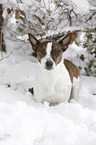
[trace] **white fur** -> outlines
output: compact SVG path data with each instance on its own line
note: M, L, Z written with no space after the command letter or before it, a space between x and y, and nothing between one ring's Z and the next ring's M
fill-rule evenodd
M50 55L52 48L52 42L48 42L47 47L47 56L50 57Z
M63 63L63 59L53 70L49 71L46 71L48 70L42 68L40 63L39 62L40 67L40 70L37 77L36 78L34 86L35 99L39 102L43 102L42 103L45 101L49 101L48 102L53 104L55 103L59 103L68 101L71 93L72 84L70 78L69 74L66 68Z
M73 99L78 100L80 88L81 86L81 80L79 76L76 80L75 76L73 79L73 83L72 90L73 88L72 93L72 98L75 98Z

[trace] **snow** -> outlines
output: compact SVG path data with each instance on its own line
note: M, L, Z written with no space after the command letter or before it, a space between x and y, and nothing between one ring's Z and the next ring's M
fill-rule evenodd
M27 44L27 49L21 49L19 48L14 50L14 51L9 58L0 61L0 145L96 145L96 77L91 77L81 76L81 88L78 102L72 99L71 103L62 103L55 106L50 106L46 101L44 104L36 102L34 98L29 91L29 88L32 88L34 80L38 71L38 65L35 58L30 55L32 53L31 46ZM7 47L8 52L4 56L8 55L14 45L13 43L7 42Z
M72 0L73 4L74 3L76 11L78 12L76 13L80 13L83 14L89 11L90 6L88 0L77 0L79 1L75 0Z

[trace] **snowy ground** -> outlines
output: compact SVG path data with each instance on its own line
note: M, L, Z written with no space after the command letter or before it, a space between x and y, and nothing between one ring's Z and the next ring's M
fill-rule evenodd
M81 88L79 101L77 102L73 100L71 103L62 103L56 106L52 106L50 107L48 103L43 104L35 102L33 97L29 91L33 84L34 79L38 70L38 66L35 59L30 55L31 49L28 50L27 54L23 52L24 51L19 49L14 51L12 55L7 59L0 62L0 145L96 145L96 78L82 76L81 79L82 83Z

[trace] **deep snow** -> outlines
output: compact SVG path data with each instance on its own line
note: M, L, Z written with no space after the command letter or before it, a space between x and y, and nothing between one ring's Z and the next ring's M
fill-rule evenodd
M81 88L78 102L72 99L71 103L62 103L56 106L50 106L46 101L44 104L38 103L34 100L34 98L28 90L32 87L34 79L38 71L38 64L36 63L36 59L31 56L31 47L25 51L20 49L14 51L12 55L7 59L0 62L0 145L96 145L96 78L83 76L81 78ZM9 54L9 49L12 49L12 44L10 48L10 43L7 49Z

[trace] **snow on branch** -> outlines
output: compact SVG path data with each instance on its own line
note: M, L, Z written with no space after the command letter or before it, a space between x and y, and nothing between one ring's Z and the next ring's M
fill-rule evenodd
M31 0L17 0L19 1L15 0L11 1L12 0L0 0L0 2L2 2L4 7L5 27L3 28L7 28L7 29L16 39L20 38L17 36L22 36L28 33L29 32L37 36L44 36L56 34L60 33L65 32L77 30L86 30L86 28L91 29L89 28L94 29L95 24L93 25L92 26L93 22L89 22L87 15L89 15L90 7L92 12L93 5L92 7L88 1L88 0L63 0L40 0L42 1L35 0L37 1ZM89 20L93 15L90 14ZM93 21L94 17L93 19L93 16L91 20ZM16 32L14 36L13 32ZM16 17L16 14L20 14L18 15ZM10 14L8 11L9 8ZM11 29L12 31L9 30Z

